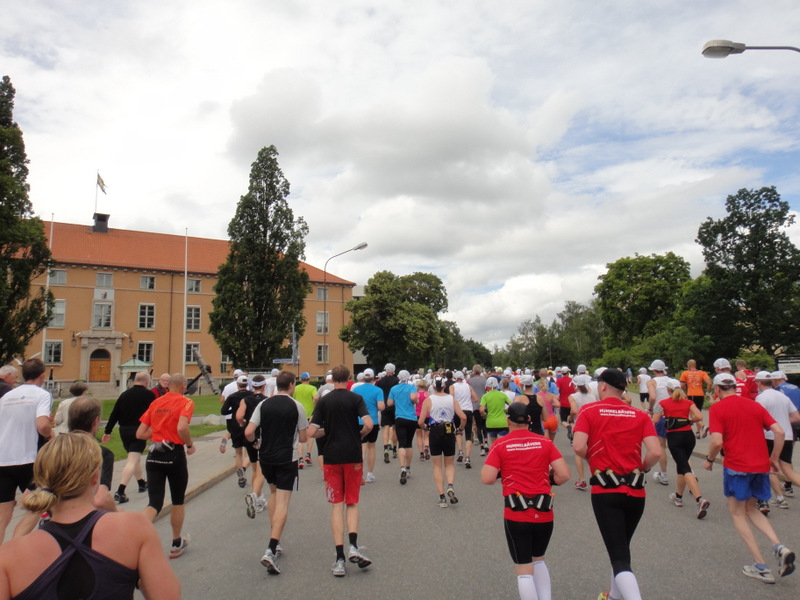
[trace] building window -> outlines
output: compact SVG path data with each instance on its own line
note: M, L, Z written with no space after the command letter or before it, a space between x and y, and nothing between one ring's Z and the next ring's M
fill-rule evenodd
M50 285L66 285L67 279L67 271L62 269L54 269L50 271Z
M143 275L140 279L140 289L145 290L155 290L155 276Z
M62 353L63 345L62 341L46 341L44 351L44 362L47 364L62 364Z
M140 304L139 308L138 329L154 329L155 321L155 304Z
M316 311L316 334L325 334L329 333L329 313L326 311Z
M113 274L109 273L104 273L98 272L96 278L96 287L101 288L113 288Z
M65 324L65 320L66 300L55 300L52 315L48 327L55 328L63 328Z
M327 292L328 292L327 288L323 287L318 287L317 290L317 300L320 301L326 301L328 296Z
M92 327L96 329L110 329L112 326L112 304L103 302L94 302L93 312Z
M188 306L186 310L186 331L200 331L201 327L200 316L200 312L201 308L198 306Z
M141 361L149 363L152 363L153 359L153 342L138 342L137 350L137 354L136 358Z
M189 278L187 281L187 292L192 293L200 293L201 289L201 279L195 279Z
M329 361L329 349L327 344L317 344L317 363L322 363L327 364Z
M227 373L232 362L228 354L221 354L221 373Z
M199 353L200 349L200 343L187 343L185 347L185 363L192 363L196 361L195 357L195 353Z

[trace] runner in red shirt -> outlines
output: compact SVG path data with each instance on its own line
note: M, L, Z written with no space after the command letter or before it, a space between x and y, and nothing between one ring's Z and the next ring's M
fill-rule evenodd
M587 459L592 473L592 505L601 535L609 555L613 572L610 591L600 594L600 598L641 600L638 583L631 569L630 543L645 507L644 473L658 461L661 455L661 447L654 426L646 412L629 406L621 399L627 384L625 374L617 369L606 369L599 375L597 389L600 401L587 404L580 410L575 426L573 445L576 454ZM643 456L641 448L643 443L646 448Z
M507 543L516 571L519 595L522 600L532 597L550 598L551 581L544 557L553 529L551 479L557 486L569 480L570 472L565 461L550 439L528 431L529 417L526 404L514 403L509 406L507 419L509 434L499 439L491 448L481 472L481 479L484 484L491 485L501 479L505 501L504 518Z
M758 394L758 388L755 379L755 372L747 368L746 362L741 359L736 361L737 372L734 374L739 384L738 388L739 394L749 399L754 400Z
M570 368L565 366L561 368L562 376L556 380L556 385L559 393L560 413L560 419L567 432L567 436L571 444L573 437L572 425L574 421L571 415L571 409L569 399L570 396L575 393L576 388L570 375Z
M723 470L723 489L737 532L755 561L755 565L745 565L742 570L745 575L766 583L775 583L775 579L765 562L750 525L753 525L769 539L778 562L780 576L790 575L794 570L795 554L780 542L768 520L757 508L757 499L768 501L771 495L769 475L771 469L776 473L779 469L779 459L784 441L784 431L780 426L760 404L738 395L736 379L729 373L720 373L713 379L714 391L721 400L710 408L710 431L712 436L704 466L705 470L712 470L715 457L724 449ZM766 429L774 432L774 444L772 454L768 454L763 433Z

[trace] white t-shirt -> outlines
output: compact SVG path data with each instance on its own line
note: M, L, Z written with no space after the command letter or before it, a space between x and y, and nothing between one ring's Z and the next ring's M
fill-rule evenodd
M37 418L41 416L49 417L52 409L52 397L50 392L32 384L23 384L0 397L0 462L0 466L7 466L29 464L35 461L38 448L38 431L36 425Z
M639 389L639 393L649 393L648 390L647 383L651 378L651 376L647 374L638 374Z
M235 380L225 385L221 395L225 398L238 391L238 384Z
M472 389L469 384L462 380L457 380L452 387L454 397L462 410L472 412L473 408L472 399Z
M789 415L798 410L788 397L780 391L773 389L767 389L756 396L756 401L763 406L778 423L784 431L786 441L794 441L793 431ZM774 432L768 429L765 433L766 439L774 439Z

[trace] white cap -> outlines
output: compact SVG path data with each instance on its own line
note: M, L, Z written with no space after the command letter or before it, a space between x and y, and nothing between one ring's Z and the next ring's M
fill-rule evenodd
M772 379L772 375L770 372L764 371L760 371L755 375L755 379L758 381L771 381Z
M363 375L366 379L367 377L373 380L374 376L374 370L370 368L368 368L364 370Z
M498 386L498 382L496 378L494 377L489 377L486 381L486 387L489 388L497 388Z
M587 372L587 368L586 365L582 364L579 364L577 367L576 371L578 374L582 374Z
M243 374L243 371L240 369L235 369L233 372L233 376L236 377L238 377Z
M713 365L716 369L731 368L731 364L730 363L727 359L723 358L718 358L718 359L714 361Z
M729 373L720 373L715 376L713 380L713 385L722 385L727 386L736 384L736 381L733 375Z
M360 382L363 381L365 376L363 372L361 372L357 374L356 380Z
M667 372L667 367L663 360L656 359L652 362L649 368L650 370L654 371Z
M410 375L409 371L405 370L401 370L397 375L398 379L402 382L406 382L410 379Z
M780 380L778 379L786 380L787 378L786 374L782 371L778 370L771 373L773 381L774 380Z
M607 369L607 367L599 367L599 368L595 370L594 375L595 378L599 377L601 373Z
M642 367L639 369L639 373L644 374L648 373L647 372L647 368L646 367Z
M677 389L681 387L681 384L679 380L670 378L667 381L666 385L667 389L673 390Z
M588 385L591 381L591 377L586 374L578 374L573 379L573 383L577 386L584 386Z
M455 379L457 380L462 379L463 381L464 377L464 373L460 371L456 371L454 374Z
M387 363L384 368L384 371L388 373L394 373L396 369L395 365L391 363Z
M236 380L238 384L247 384L248 382L248 377L245 375L239 375Z
M280 372L280 370L276 368L273 368L271 372L271 376L273 377L277 377L277 376Z
M327 376L326 374L326 383L329 382L333 381L332 374L328 374Z

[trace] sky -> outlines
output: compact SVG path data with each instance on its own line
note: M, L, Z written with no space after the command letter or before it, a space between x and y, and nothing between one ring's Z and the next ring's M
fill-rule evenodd
M526 318L553 320L568 300L588 303L606 264L629 255L675 252L690 262L695 276L704 268L696 230L707 217L722 218L726 196L742 189L774 185L795 212L800 206L800 53L752 50L721 60L706 60L700 52L707 39L727 39L752 45L800 45L800 4L793 0L707 2L400 0L275 1L145 0L124 3L101 0L29 0L5 11L0 22L0 75L9 75L17 91L14 117L24 132L34 213L46 220L91 224L94 211L110 213L110 227L224 239L239 198L247 192L250 168L260 148L275 144L284 175L291 184L290 207L309 224L305 260L321 268L331 256L365 241L369 247L331 260L329 272L363 285L375 271L436 273L447 287L450 308L442 317L456 322L464 337L504 346ZM108 188L96 200L98 169ZM800 244L800 224L789 228L791 238Z

